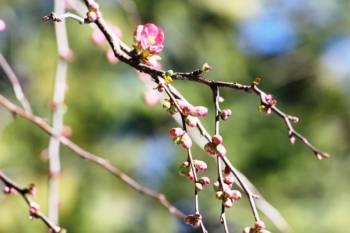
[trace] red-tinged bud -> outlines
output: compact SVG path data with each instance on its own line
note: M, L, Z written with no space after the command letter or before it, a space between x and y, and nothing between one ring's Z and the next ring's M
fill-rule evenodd
M186 133L182 135L180 143L181 143L181 146L185 149L190 149L192 146L192 141L188 134L186 134Z
M201 224L202 220L202 216L198 213L195 214L186 216L184 219L185 223L188 224L192 225L193 227L197 227Z
M231 208L233 205L233 203L231 199L226 199L224 203L225 208Z
M217 156L222 157L224 157L226 154L226 148L221 144L220 144L216 146Z
M97 20L98 17L95 11L88 11L86 16L89 22L93 22Z
M38 205L36 202L30 202L29 211L30 216L36 216L36 215L40 209L39 203Z
M165 84L161 83L157 86L157 90L160 92L163 92L165 89L164 85Z
M233 184L235 180L233 176L226 176L226 178L225 176L223 180L224 182L225 183L228 185L232 185Z
M190 127L196 127L197 125L197 119L195 117L191 116L187 116L186 119L186 125L188 125Z
M223 140L222 136L220 135L213 135L212 140L212 142L216 145L222 144Z
M214 155L215 153L215 148L213 144L211 143L207 143L204 148L206 152L210 155Z
M206 163L204 161L200 160L193 160L193 164L195 168L199 171L203 171L207 169L208 167Z
M231 192L232 196L232 199L236 201L240 200L242 196L241 192L237 190L232 190L232 194Z
M204 190L203 189L203 185L201 183L197 182L195 185L195 188L197 192Z
M183 114L187 116L190 115L192 115L194 112L194 107L191 105L184 105L186 106L182 107Z
M195 180L194 175L192 171L193 170L190 170L187 175L188 180L191 180L189 181L194 182Z
M219 191L220 189L220 182L219 181L215 181L213 184L213 187L215 191Z
M208 186L210 184L210 180L209 177L201 177L199 180L200 183L204 186Z
M196 106L194 109L194 113L191 114L199 117L205 117L208 113L208 109L206 107L202 106Z
M271 94L266 94L268 95L264 95L263 98L264 102L269 106L273 106L277 104L277 100L273 98Z
M224 191L224 196L229 199L232 199L233 197L233 190L232 190L229 188L225 188Z
M224 171L225 174L227 175L231 173L231 170L229 166L225 166Z
M178 127L176 128L172 128L169 132L170 136L174 137L178 137L183 135L185 133L183 129L182 128L178 128Z
M220 116L222 120L226 120L232 115L232 111L229 109L224 109L223 111L222 109Z
M261 220L260 220L256 222L255 225L255 229L259 231L265 229L265 223Z
M95 2L91 2L89 6L89 8L93 11L98 11L99 9L99 4Z

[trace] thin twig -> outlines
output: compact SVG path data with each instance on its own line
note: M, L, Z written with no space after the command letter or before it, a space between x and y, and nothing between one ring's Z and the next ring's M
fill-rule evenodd
M59 56L56 67L56 72L54 84L54 90L52 104L51 104L53 113L52 120L53 128L56 133L59 134L63 131L64 124L63 126L65 108L64 103L66 89L67 69L68 65L67 61L71 53L68 43L67 31L65 22L60 23L55 23L55 29L57 49ZM59 221L59 175L61 170L60 157L60 144L59 140L51 136L48 148L49 168L48 202L48 215L51 220L57 224ZM61 14L65 13L65 2L60 0L54 0L54 8L56 13Z
M183 212L178 209L169 202L164 194L155 191L146 187L145 187L129 176L117 167L113 165L107 160L99 156L89 152L85 150L79 146L69 139L58 133L43 119L30 113L26 112L21 108L17 106L10 101L2 95L0 95L0 104L6 108L14 114L20 116L34 124L43 130L48 134L58 139L61 143L74 152L78 156L99 166L103 169L107 171L122 181L130 187L136 191L152 198L159 202L162 205L171 213L182 219L187 216Z
M0 179L8 190L9 193L13 193L13 190L22 197L30 209L31 208L38 208L39 205L35 202L33 201L30 193L29 188L24 188L20 187L17 183L12 180L7 176L0 170ZM46 224L46 225L51 231L52 232L56 233L63 232L64 229L60 227L53 222L46 216L40 211L38 209L34 209L36 210L30 211L30 217L34 218L39 219L44 223Z
M27 99L24 94L21 87L18 79L11 67L6 60L4 56L0 52L0 65L4 71L9 80L10 81L16 97L19 102L26 111L32 113L32 110L28 100Z

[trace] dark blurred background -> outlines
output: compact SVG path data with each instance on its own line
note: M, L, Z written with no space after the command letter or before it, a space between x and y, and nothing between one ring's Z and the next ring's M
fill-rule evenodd
M227 90L221 92L226 101L221 106L232 109L234 115L223 125L222 131L231 161L251 179L267 200L279 210L296 232L335 233L349 233L350 191L349 179L350 171L349 147L350 131L350 0L235 0L179 0L175 1L155 0L99 0L105 19L122 30L124 41L131 45L133 31L137 23L154 22L165 30L165 49L161 55L163 68L189 72L207 62L215 69L207 76L213 79L249 83L258 75L263 77L261 88L273 94L278 100L278 106L290 113L301 117L301 122L295 126L317 146L333 155L329 160L317 161L309 150L298 141L293 147L289 142L285 125L278 117L257 112L258 97L237 91ZM144 85L134 70L123 64L110 65L107 61L104 48L93 45L90 38L92 28L67 21L70 46L76 55L69 65L65 123L73 129L72 140L88 150L102 155L144 184L165 193L175 205L187 213L191 213L193 204L192 184L177 174L178 165L187 156L172 143L166 132L176 124L159 106L149 107L143 101ZM101 169L72 155L71 151L62 149L62 162L60 223L72 233L113 232L196 232L191 227L184 225L156 202L135 192ZM52 97L57 55L53 25L42 22L40 18L53 10L53 1L35 0L1 0L0 5L0 18L6 22L8 28L0 34L0 49L15 70L36 113L50 121L51 113L48 104ZM39 187L38 201L45 212L47 205L47 185L48 163L41 156L49 141L48 136L30 123L19 118L13 119L7 110L0 106L0 168L15 180L24 185L35 182ZM7 197L0 193L0 233L33 233L48 231L40 221L28 221L27 208L19 197ZM220 204L211 187L200 194L204 216L211 232L224 232L219 223ZM233 232L241 232L242 228L254 222L246 198L228 211L229 225ZM211 97L208 88L194 83L174 83L193 104L211 106ZM216 178L215 162L197 148L194 156L207 161L210 168L207 174L212 180ZM7 79L0 71L0 93L15 101L14 95ZM212 113L203 122L213 132ZM269 229L278 232L265 217Z

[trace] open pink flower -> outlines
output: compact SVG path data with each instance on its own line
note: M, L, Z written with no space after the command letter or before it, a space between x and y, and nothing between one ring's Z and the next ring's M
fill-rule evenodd
M138 48L142 51L142 55L145 57L160 53L161 52L163 48L164 34L162 30L157 26L151 23L149 23L142 25L138 25L134 33L134 39L136 43L137 48Z

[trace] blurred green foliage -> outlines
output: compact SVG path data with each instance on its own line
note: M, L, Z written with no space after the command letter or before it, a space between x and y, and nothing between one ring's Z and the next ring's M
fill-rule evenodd
M278 105L289 113L300 116L302 121L295 126L320 148L331 153L334 157L325 161L316 161L312 153L299 142L293 146L289 143L285 126L281 119L258 113L256 96L230 90L221 91L225 101L223 107L232 109L233 115L229 121L223 123L222 133L232 162L251 179L267 200L276 207L289 222L296 232L347 233L350 207L350 162L349 158L350 120L350 70L350 46L336 47L338 42L350 40L350 2L346 0L276 1L182 0L175 1L157 0L100 0L103 15L111 23L121 28L124 41L131 44L135 22L154 22L164 29L166 38L162 61L163 68L184 71L192 70L207 62L215 68L208 76L214 79L250 83L258 74L264 78L261 87L274 95L278 100ZM173 203L186 212L191 214L193 204L192 185L177 174L177 168L186 155L172 143L166 132L176 124L158 105L152 108L145 105L143 99L144 84L138 80L136 72L124 64L109 65L103 49L91 44L91 28L68 21L69 43L76 57L69 65L66 124L73 129L72 140L88 150L103 156L146 185L165 193ZM191 227L185 226L154 201L137 193L97 167L74 156L70 150L62 149L63 172L61 179L61 224L71 232L195 232ZM7 24L7 30L0 33L0 50L13 66L36 113L48 119L52 116L47 104L52 96L57 54L53 25L43 23L40 18L53 10L52 1L5 0L0 2L0 16ZM38 201L46 211L48 163L40 155L48 144L48 136L31 124L19 118L14 119L4 108L0 107L0 167L11 177L23 185L35 182L39 188ZM0 194L0 233L46 232L45 226L38 221L28 222L27 208L19 197L8 197ZM204 217L211 233L223 231L219 223L220 203L215 199L213 190L209 188L200 194ZM247 201L243 200L227 212L232 232L238 232L253 221ZM211 106L210 92L206 87L188 82L174 83L193 104ZM207 161L210 168L207 173L213 181L216 177L215 163L199 150L195 150L195 156ZM0 92L15 101L11 88L4 74L0 73ZM203 123L213 132L212 113ZM267 221L269 228L276 232L272 225Z

